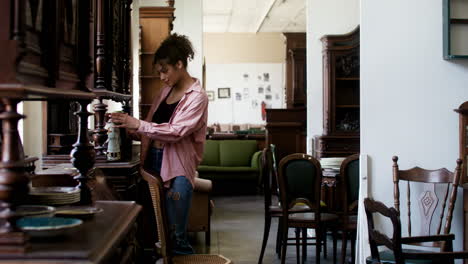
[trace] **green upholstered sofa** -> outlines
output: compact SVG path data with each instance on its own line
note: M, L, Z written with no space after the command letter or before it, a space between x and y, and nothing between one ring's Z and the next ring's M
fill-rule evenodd
M259 161L261 152L258 149L256 140L206 140L205 149L203 159L197 170L200 178L209 179L213 182L213 193L234 193L238 191L240 193L244 192L253 193L257 190L259 179L260 170Z

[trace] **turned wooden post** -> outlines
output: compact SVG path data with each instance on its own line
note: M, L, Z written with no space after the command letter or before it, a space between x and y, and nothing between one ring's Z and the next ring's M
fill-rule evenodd
M105 10L104 5L104 0L97 0L96 3L96 45L96 66L95 64L96 70L96 89L106 90L105 69L106 60L105 57L105 45L104 10Z
M91 204L92 202L91 192L87 184L89 179L88 174L90 170L94 166L96 153L95 154L94 146L90 143L88 135L88 116L92 115L87 110L87 105L91 102L88 100L81 100L83 101L78 101L80 105L79 111L74 114L78 116L79 121L78 134L77 142L72 146L74 147L70 154L71 158L71 162L74 166L79 172L78 176L73 177L79 181L78 187L80 188L81 192L80 204Z
M130 161L132 158L132 139L126 135L126 129L121 129L121 140L121 150L122 160L125 160ZM128 113L126 114L132 115L131 112L131 98L130 100L126 100L122 102L122 108L123 112Z
M105 155L106 147L105 149L104 145L107 139L107 130L104 128L106 123L105 119L105 115L107 111L107 104L104 104L102 98L99 98L99 103L95 104L93 107L95 119L95 127L93 135L94 142L94 146L96 153L96 155Z
M17 105L20 101L15 99L1 98L5 110L0 114L0 119L2 122L2 133L3 137L2 148L2 156L0 164L0 223L0 252L24 252L27 240L27 236L16 229L14 211L15 207L25 201L29 191L28 183L29 181L28 174L25 169L23 149L17 128L19 120L25 117L17 112Z

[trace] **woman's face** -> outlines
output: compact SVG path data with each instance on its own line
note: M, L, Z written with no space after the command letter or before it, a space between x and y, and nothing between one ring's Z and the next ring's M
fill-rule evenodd
M168 64L170 63L162 62L160 61L155 64L155 68L158 73L159 73L160 77L161 80L167 85L172 87L178 83L182 75L181 74L183 69L183 65L180 61L174 65Z

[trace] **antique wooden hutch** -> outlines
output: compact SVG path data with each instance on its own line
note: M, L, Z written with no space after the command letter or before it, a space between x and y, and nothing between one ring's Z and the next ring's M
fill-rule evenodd
M129 233L139 211L139 206L131 202L100 202L106 213L80 228L79 236L67 238L60 243L29 241L28 236L17 228L15 224L18 215L14 213L17 206L23 204L28 194L31 176L25 170L24 154L18 131L18 121L26 117L18 113L17 106L21 101L34 100L47 101L49 113L49 143L48 154L61 149L63 144L73 142L71 153L66 162L71 162L78 172L74 177L79 183L81 204L92 204L93 194L88 185L90 179L89 174L94 166L96 154L101 156L106 133L103 129L105 110L104 99L113 99L124 103L124 110L128 111L131 98L130 85L129 36L131 0L106 1L102 0L39 1L12 0L0 2L0 53L2 57L0 64L0 93L3 110L0 114L2 126L2 155L0 165L0 216L2 224L0 231L0 263L18 260L60 261L102 263L112 261L125 262L132 258L134 244L124 237L132 237ZM88 134L88 106L94 98L100 102L95 105L96 121L93 145ZM71 114L70 104L76 108L77 124ZM112 224L98 224L107 218ZM59 160L64 157L54 157Z
M359 153L360 137L360 84L359 27L353 31L344 35L328 35L321 38L323 45L323 125L324 131L323 135L315 137L314 143L315 147L315 156L319 158L326 157L344 157L352 154Z

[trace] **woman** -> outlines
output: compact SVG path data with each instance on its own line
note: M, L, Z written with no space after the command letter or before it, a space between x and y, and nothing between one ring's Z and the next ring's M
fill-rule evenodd
M111 113L113 123L121 123L120 127L124 127L133 131L142 141L142 148L141 157L144 167L159 172L166 188L166 210L172 238L174 254L192 254L193 250L188 242L186 231L193 190L196 169L202 158L206 134L208 98L199 81L195 78L191 77L187 71L187 59L193 59L194 53L192 46L187 37L182 35L173 34L164 40L155 53L154 60L154 65L165 85L154 101L146 121L136 119L123 113Z

